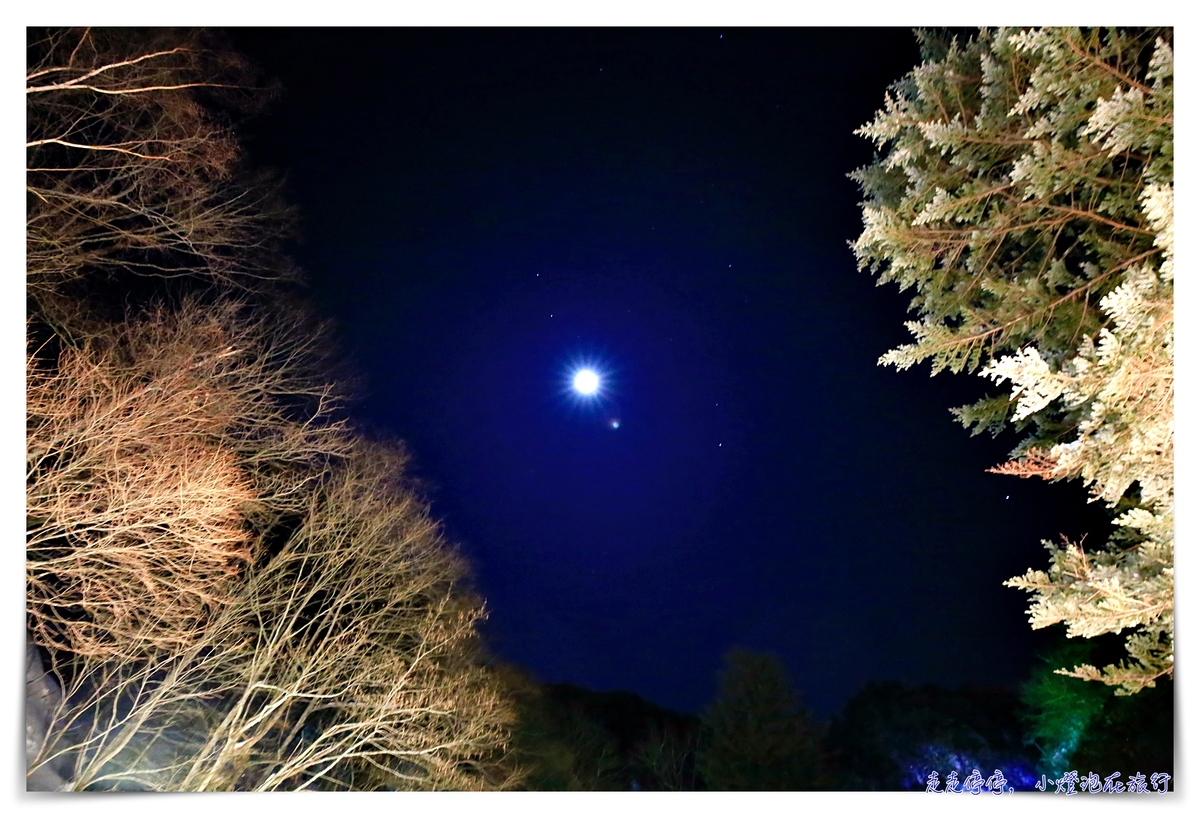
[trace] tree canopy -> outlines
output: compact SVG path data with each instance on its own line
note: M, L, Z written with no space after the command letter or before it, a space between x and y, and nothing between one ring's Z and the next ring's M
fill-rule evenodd
M515 774L505 759L512 708L478 646L483 604L466 585L466 566L430 515L406 470L407 454L399 442L370 438L352 426L345 408L350 391L334 376L328 335L288 289L298 275L280 249L290 221L271 184L246 166L231 125L261 94L243 63L207 35L186 32L88 29L29 32L27 179L27 582L28 684L38 693L26 737L29 786L62 789L249 790L304 789L488 789L509 786Z
M1086 552L1080 543L1045 543L1052 557L1049 571L1031 570L1005 584L1032 593L1031 624L1036 628L1064 622L1071 637L1132 630L1126 642L1130 659L1103 669L1081 664L1069 673L1134 692L1173 672L1173 32L1169 29L1038 29L982 29L964 42L956 36L919 32L923 63L888 91L883 109L859 131L880 150L874 162L852 174L863 191L863 231L853 246L861 268L915 293L909 307L918 317L906 324L915 340L883 354L879 362L904 369L929 360L932 371L975 372L1012 390L952 410L973 434L1013 427L1027 434L998 473L1055 480L1077 478L1116 513L1116 532L1105 548Z
M703 737L697 753L697 769L709 790L816 790L826 783L818 731L793 689L787 672L778 658L771 654L736 648L727 653L719 677L719 692L702 715Z

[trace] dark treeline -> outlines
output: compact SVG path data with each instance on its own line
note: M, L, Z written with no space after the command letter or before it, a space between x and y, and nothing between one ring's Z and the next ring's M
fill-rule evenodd
M507 674L519 704L513 751L525 773L527 790L705 790L780 791L829 790L868 791L925 790L934 771L941 791L952 771L960 785L977 769L985 781L998 769L1016 792L1043 786L1053 793L1072 770L1084 782L1091 773L1127 783L1132 775L1173 774L1173 682L1167 681L1136 696L1114 696L1112 690L1052 672L1066 662L1103 660L1122 649L1120 640L1059 640L1020 688L969 686L954 689L879 680L866 684L828 721L818 720L804 708L777 656L735 648L726 657L716 696L699 716L668 710L629 692L598 692L570 684L539 684L513 668Z

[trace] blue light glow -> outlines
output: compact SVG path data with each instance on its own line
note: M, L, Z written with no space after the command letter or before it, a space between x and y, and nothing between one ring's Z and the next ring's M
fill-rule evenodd
M993 770L1000 769L1008 781L1008 785L1018 791L1031 790L1038 779L1029 760L1002 756L980 756L939 745L925 745L914 757L905 760L897 759L899 766L904 770L903 785L908 790L924 790L930 771L937 771L943 780L951 770L956 771L961 782L976 767L986 778Z

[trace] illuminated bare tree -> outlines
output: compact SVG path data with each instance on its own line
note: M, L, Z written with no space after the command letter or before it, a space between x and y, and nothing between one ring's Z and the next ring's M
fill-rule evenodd
M191 640L198 621L229 598L229 587L249 561L256 535L278 516L299 510L330 461L348 448L344 426L330 416L336 404L334 388L304 375L305 336L253 318L235 301L206 306L189 300L176 312L158 308L139 321L109 326L104 334L63 350L52 368L33 356L29 368L27 402L27 598L31 628L42 645L91 654L113 652L133 657L149 650L175 650ZM307 416L289 408L303 403L312 408Z
M424 507L406 485L400 449L361 441L312 495L303 520L280 550L248 566L242 583L183 649L146 662L114 661L87 655L57 673L65 694L32 767L69 762L71 788L139 788L176 790L375 789L484 789L512 784L503 757L511 716L497 680L479 660L475 627L484 611L461 584L464 569Z
M462 586L463 567L405 479L400 448L366 442L346 427L328 360L329 336L278 287L293 275L277 245L287 218L270 188L244 174L236 142L204 94L223 95L226 108L244 90L244 66L187 33L72 30L32 36L28 79L27 586L28 663L36 723L26 732L29 782L66 789L257 790L330 788L475 789L507 786L513 777L504 755L510 711L474 643L482 606ZM172 285L130 290L138 281Z
M165 31L83 30L31 34L27 90L27 288L35 310L59 326L77 326L84 315L78 303L69 303L64 316L58 299L81 281L134 275L164 278L190 278L238 289L291 277L290 264L277 250L286 216L270 184L248 176L240 164L241 152L230 128L199 95L221 95L227 107L262 97L249 92L246 66L223 51L205 47L202 35Z

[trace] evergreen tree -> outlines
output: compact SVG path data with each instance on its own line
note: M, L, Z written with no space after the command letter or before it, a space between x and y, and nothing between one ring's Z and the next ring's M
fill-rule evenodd
M829 727L826 742L839 790L925 790L931 771L938 771L943 779L953 769L963 781L975 768L985 775L1000 768L1012 785L1021 790L1032 786L1034 765L1025 748L1017 721L1020 700L1007 689L967 686L952 691L931 685L912 687L896 681L870 682L848 700Z
M1055 777L1061 776L1071 768L1071 761L1081 740L1101 712L1108 697L1103 690L1078 679L1066 677L1054 671L1066 665L1077 665L1091 661L1093 643L1063 642L1050 651L1042 658L1021 690L1024 720L1028 726L1027 739L1040 753L1039 772Z
M726 655L720 678L719 693L702 716L702 739L697 754L698 772L709 790L747 790L764 791L817 789L825 782L819 736L793 690L786 670L775 655L735 648Z
M1104 661L1108 655L1119 656L1124 649L1118 636L1110 635L1084 641L1060 638L1041 658L1021 690L1022 720L1026 727L1026 741L1041 752L1037 772L1055 778L1075 769L1081 776L1090 772L1137 771L1174 774L1174 706L1173 683L1169 679L1135 697L1106 695L1104 688L1054 672L1064 665Z
M888 352L879 361L903 369L928 360L933 371L974 372L1013 389L952 410L966 428L996 434L1009 423L1028 433L999 473L1050 479L1078 478L1119 514L1114 538L1100 551L1086 553L1080 544L1048 544L1052 567L1011 579L1006 584L1032 593L1031 624L1036 628L1064 622L1071 637L1133 630L1125 642L1130 659L1099 669L1082 663L1069 674L1121 686L1117 693L1134 693L1173 671L1173 64L1172 30L1084 29L982 30L967 42L920 32L923 63L888 92L883 110L860 131L882 151L873 163L851 174L864 191L864 230L853 246L861 267L916 293L909 306L920 318L906 324L916 340Z

